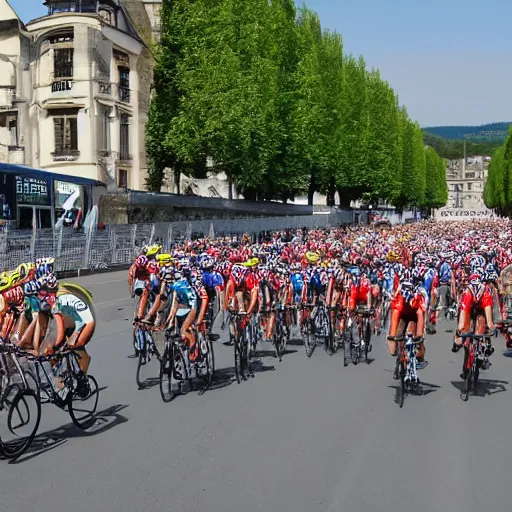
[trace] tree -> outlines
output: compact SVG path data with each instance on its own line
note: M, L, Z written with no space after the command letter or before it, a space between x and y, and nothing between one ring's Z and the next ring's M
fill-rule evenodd
M429 209L436 208L440 208L446 204L448 196L447 192L446 175L446 166L444 160L438 156L434 149L428 146L425 151L426 159L426 185L424 207Z
M165 168L174 168L177 162L176 156L168 144L167 137L171 125L174 119L178 114L181 93L177 78L177 68L183 54L178 32L173 27L176 14L184 8L184 1L178 2L167 0L163 0L161 11L161 44L156 49L156 63L154 73L154 93L148 113L148 121L146 127L146 145L149 162L149 169L146 184L149 190L153 192L159 192L163 184Z

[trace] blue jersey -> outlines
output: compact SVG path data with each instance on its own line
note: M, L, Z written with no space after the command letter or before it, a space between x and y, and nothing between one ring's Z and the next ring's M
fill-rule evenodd
M452 272L451 267L447 262L443 262L439 268L439 283L442 284L449 284L451 280L452 276Z
M197 309L198 300L197 293L186 278L183 278L172 284L172 290L176 293L179 304L185 305L193 309Z
M220 273L214 271L212 272L204 272L202 278L202 283L207 291L212 291L215 287L219 286L223 286L224 281Z
M428 295L429 296L430 296L432 288L433 283L436 275L435 270L431 268L429 268L426 273L424 279L423 283L423 287Z

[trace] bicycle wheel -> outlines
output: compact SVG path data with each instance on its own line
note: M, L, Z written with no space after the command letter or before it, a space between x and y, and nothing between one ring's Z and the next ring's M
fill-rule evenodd
M136 327L133 331L132 342L134 351L134 355L136 358L139 354L138 344L137 335L137 329Z
M252 331L246 328L243 333L242 338L241 354L242 370L242 379L247 380L249 376L253 376L251 364L252 341L251 338Z
M95 421L95 416L99 399L99 387L95 378L91 375L82 375L80 378L84 380L78 384L76 389L68 394L68 412L74 424L80 429L85 430L91 427Z
M170 344L166 344L161 360L160 366L159 381L159 387L161 396L164 403L170 402L174 397L172 390L172 376L173 368L172 359L173 361L172 352L172 347Z
M469 353L471 349L471 348L465 350L463 368L463 375L460 376L463 377L464 383L463 389L460 394L460 398L464 401L468 401L470 391L472 386L473 380L473 364L468 369L468 365Z
M405 377L406 375L406 364L404 361L400 360L398 364L399 364L399 394L398 399L399 407L401 408L403 407L406 391Z
M351 345L350 341L350 337L347 329L345 328L343 333L342 334L341 344L343 359L343 366L346 367L348 366L350 359L350 349Z
M311 319L307 319L305 327L303 332L304 340L304 344L307 357L310 358L312 355L316 346L316 344L311 328Z
M351 355L353 364L356 365L359 363L361 355L361 343L359 337L359 329L357 325L353 323L351 330ZM356 337L354 337L354 330L355 326L357 328Z
M236 379L239 385L243 377L242 353L242 346L243 342L240 335L236 335L234 341L234 351L235 373Z
M372 335L370 322L367 318L366 321L364 328L365 351L365 361L369 364L369 360L368 355L371 350L371 339Z
M284 326L279 316L278 315L277 322L276 331L273 337L273 341L275 353L275 357L281 362L283 353L283 347L285 342L284 338L285 338Z
M35 437L40 424L41 414L41 404L39 396L32 389L22 389L16 386L14 386L4 394L3 409L0 413L0 456L13 460L19 457L29 449Z
M139 338L139 355L137 368L136 375L136 380L139 390L143 389L147 386L148 382L148 378L145 374L147 368L151 358L151 349L150 342L147 338L145 332L139 330L138 336Z
M210 340L208 336L206 336L204 332L200 332L198 336L199 345L203 360L202 365L203 363L201 376L204 381L204 385L200 392L201 395L207 390L210 385L213 378L214 370L214 360L213 345Z

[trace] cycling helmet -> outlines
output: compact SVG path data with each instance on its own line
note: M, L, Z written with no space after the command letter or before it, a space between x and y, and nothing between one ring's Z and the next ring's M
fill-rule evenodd
M320 256L317 252L309 251L307 251L305 257L309 264L316 264L320 260Z
M0 275L0 291L3 291L11 286L10 282L11 283L9 274L6 272L2 272Z
M391 263L397 262L400 258L399 254L396 251L392 250L393 251L389 251L386 256L387 261Z
M38 258L35 263L35 271L37 278L45 274L53 272L55 260L54 258Z
M243 263L242 262L243 267L250 268L257 266L259 264L259 260L257 257L253 257L255 258L252 258Z
M157 254L156 257L157 262L161 265L164 265L172 263L173 259L172 255L170 254Z
M231 272L231 276L236 286L240 286L247 274L247 267L240 265L237 264L232 267Z
M146 268L147 265L149 260L148 259L145 255L142 254L138 256L135 261L135 266L138 268Z
M151 257L155 256L161 251L162 247L162 245L158 244L154 244L150 245L145 245L142 251L146 256Z
M494 266L490 262L485 268L484 273L483 280L487 282L490 282L497 281L499 276Z
M200 268L201 268L205 270L213 268L215 264L215 260L212 256L206 255L205 257L200 259Z

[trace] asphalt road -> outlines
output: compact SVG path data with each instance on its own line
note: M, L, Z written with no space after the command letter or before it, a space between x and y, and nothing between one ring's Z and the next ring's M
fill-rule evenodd
M128 297L124 272L91 276L77 280L94 292L99 323L90 351L93 358L90 370L103 388L100 398L100 418L90 433L83 434L70 424L69 416L52 405L43 405L43 422L34 447L15 464L0 463L0 511L5 512L61 512L129 512L136 511L211 512L313 512L433 511L470 512L510 510L512 399L510 387L512 359L503 357L504 341L499 339L491 370L482 376L481 396L471 396L466 404L459 397L461 354L452 355L450 337L444 324L437 335L429 337L427 348L428 365L420 375L425 384L426 396L407 396L402 410L394 403L396 383L392 378L393 359L386 352L384 337L374 341L373 363L343 368L341 355L330 357L320 348L307 360L302 346L293 346L281 364L269 356L264 357L255 378L239 385L232 382L232 348L215 343L218 377L213 388L201 397L195 391L164 405L157 387L139 391L135 381L136 359L130 359L132 302Z

